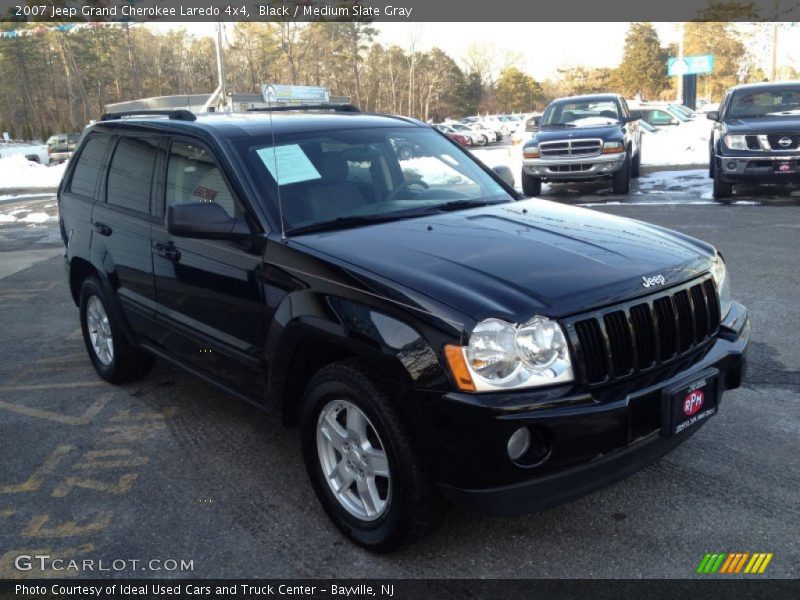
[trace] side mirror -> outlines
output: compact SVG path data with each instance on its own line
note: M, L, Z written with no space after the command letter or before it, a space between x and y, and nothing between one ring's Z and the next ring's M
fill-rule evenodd
M492 168L495 174L496 174L505 182L510 186L514 188L515 182L514 175L509 167L504 165L499 165Z
M642 111L635 110L631 110L630 113L630 117L629 121L637 121L642 119L643 115Z
M248 238L251 234L250 230L243 218L232 218L219 204L212 202L189 202L169 205L167 211L167 229L170 234L180 237L203 239L233 240Z
M717 111L709 111L706 115L709 120L718 121L719 121L719 112Z

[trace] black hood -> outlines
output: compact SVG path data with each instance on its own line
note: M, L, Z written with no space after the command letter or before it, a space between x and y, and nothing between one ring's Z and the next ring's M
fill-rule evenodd
M772 134L796 132L800 129L800 115L795 116L771 117L758 118L740 119L733 118L725 121L726 132L734 134L748 134L752 135L761 134Z
M618 123L606 125L597 125L577 127L547 126L540 128L527 144L552 141L560 141L572 139L598 138L604 140L622 138L622 126Z
M506 204L299 237L293 240L343 266L354 265L425 295L476 320L494 316L519 323L536 314L558 317L649 293L654 289L643 287L642 276L664 275L667 286L686 280L708 270L714 247L683 235L637 221L541 200L527 200Z

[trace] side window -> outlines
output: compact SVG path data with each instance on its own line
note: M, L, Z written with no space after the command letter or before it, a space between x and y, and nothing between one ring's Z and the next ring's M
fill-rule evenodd
M201 145L179 141L172 143L168 160L166 190L166 205L188 202L214 202L222 206L231 217L238 216L235 200L210 151Z
M158 152L156 139L130 137L121 137L118 143L110 165L107 187L107 204L113 205L143 213L149 213L151 192L154 168Z
M104 159L113 136L98 134L88 138L79 156L71 178L69 192L94 199Z

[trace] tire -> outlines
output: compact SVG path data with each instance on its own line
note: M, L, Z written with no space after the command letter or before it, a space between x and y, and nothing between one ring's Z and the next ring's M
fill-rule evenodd
M633 178L637 178L640 176L641 160L641 147L639 151L636 155L633 161L631 168L631 175Z
M730 202L733 192L733 184L722 180L720 175L715 168L713 178L713 196L715 200L726 202Z
M632 172L632 168L630 154L628 154L621 169L613 174L612 183L612 189L615 194L629 194L630 186Z
M354 543L368 550L379 553L390 552L417 539L438 524L444 504L414 446L411 436L392 401L377 378L372 377L357 361L345 360L324 367L313 377L304 394L301 428L303 454L307 470L316 494L332 522ZM366 421L363 426L368 435L360 437L344 425L357 410ZM376 493L369 502L361 502L361 485L371 487ZM385 469L388 476L369 475L370 469ZM330 472L337 481L329 481L323 470ZM370 449L364 452L365 440L369 442ZM345 491L335 494L334 486ZM373 458L363 463L365 456ZM374 509L369 515L368 505Z
M481 134L480 140L479 143L480 146L485 146L488 142L488 138L484 135Z
M523 193L528 196L541 196L541 191L542 183L541 179L528 174L523 171L521 178L522 182Z
M140 379L151 367L153 360L152 356L132 345L127 339L123 331L122 319L118 307L114 304L98 279L92 275L84 281L81 288L79 306L81 327L85 345L97 373L108 382L117 384Z
M709 172L708 174L709 178L713 179L715 175L715 157L713 153L714 152L710 152L709 165Z

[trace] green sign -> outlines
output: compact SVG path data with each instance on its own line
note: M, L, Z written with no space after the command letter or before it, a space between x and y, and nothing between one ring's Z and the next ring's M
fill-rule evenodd
M270 84L262 84L262 96L265 102L269 103L280 102L284 103L301 102L324 103L329 102L329 93L327 88L311 86L301 86Z
M696 74L707 74L713 72L714 62L714 56L710 54L705 55L689 56L680 59L671 57L668 61L668 76L676 76Z

